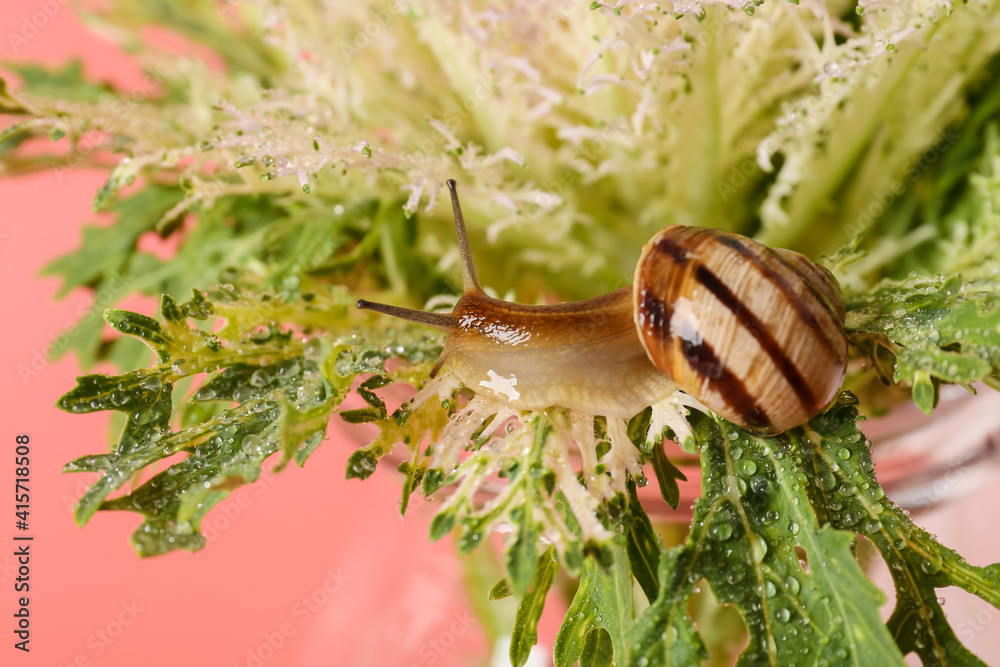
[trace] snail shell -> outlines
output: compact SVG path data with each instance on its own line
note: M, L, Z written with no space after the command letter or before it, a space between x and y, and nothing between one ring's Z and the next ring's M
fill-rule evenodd
M844 379L847 355L843 302L834 276L799 253L768 247L745 237L717 230L668 225L644 247L635 272L634 295L635 321L644 347L653 365L713 411L742 426L759 433L778 433L808 421L834 398Z
M464 293L451 313L432 313L358 300L358 307L435 327L449 334L432 376L445 364L465 386L490 393L520 410L540 410L555 406L611 417L630 418L648 406L665 400L679 387L728 420L761 434L775 434L806 422L832 400L844 380L847 353L843 302L834 276L798 253L771 249L742 236L711 229L666 226L643 249L632 286L590 300L546 306L523 305L495 299L484 293L477 279L454 180L449 181L463 268Z

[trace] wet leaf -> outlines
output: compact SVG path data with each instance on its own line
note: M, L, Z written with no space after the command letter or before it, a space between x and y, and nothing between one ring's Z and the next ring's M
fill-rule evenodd
M259 478L265 460L280 452L279 468L292 459L301 466L323 438L329 419L349 390L354 373L344 376L337 374L337 358L349 369L348 357L364 356L368 363L383 362L390 355L385 345L368 345L358 338L355 345L315 345L279 331L260 332L260 315L288 307L279 300L214 303L197 291L191 301L179 304L165 294L161 306L162 321L124 310L109 310L105 319L119 332L139 339L157 354L158 362L152 367L115 376L89 375L79 378L77 386L58 400L57 407L77 413L114 409L127 415L122 435L109 454L84 456L66 465L66 472L98 472L102 475L85 493L74 510L77 523L84 524L100 509L136 511L146 518L132 539L141 556L151 556L175 549L199 549L205 544L200 532L201 518L235 488ZM222 403L222 407L198 412L200 418L173 430L174 386L184 378L206 377L187 405ZM157 462L182 452L187 455L122 495L108 497ZM227 319L226 327L215 334L189 327L187 318L207 321L213 314ZM379 382L368 380L368 391Z
M613 663L614 650L610 635L604 628L598 628L588 633L580 659L580 667L611 667Z
M511 635L511 642L509 654L512 666L521 667L527 662L531 649L537 642L537 626L542 614L548 592L552 585L559 567L558 558L554 550L551 546L538 556L531 582L526 593L520 598ZM506 580L502 580L490 593L490 600L500 599L510 593L506 591ZM503 588L498 589L503 584Z
M631 515L628 528L627 541L627 551L633 574L650 603L655 602L659 592L659 583L657 577L657 568L660 556L663 550L660 542L648 517L640 504L635 483L629 482L629 511Z
M903 654L916 651L925 665L982 664L957 638L938 601L937 587L957 586L1000 609L1000 564L979 567L970 565L960 555L944 546L917 525L884 494L877 482L867 441L854 423L856 409L850 397L843 397L838 408L813 420L796 447L810 478L809 493L814 505L835 528L859 533L870 539L888 564L896 589L896 606L887 626ZM814 447L817 441L837 443L830 447Z
M721 420L702 419L696 425L696 437L702 449L703 495L696 503L692 531L684 545L666 552L660 562L660 597L639 619L629 634L630 665L690 664L707 656L686 612L686 603L698 582L705 578L719 602L736 605L749 629L750 639L739 664L796 664L800 661L859 664L902 664L901 657L877 611L884 597L865 577L851 550L854 533L821 526L809 502L807 477L785 438L757 438ZM833 441L816 439L811 446L819 449L835 447ZM804 551L809 563L808 573L800 562L796 547ZM798 430L791 431L790 438L801 437Z
M633 618L632 575L627 555L621 547L613 548L613 561L608 573L603 572L593 559L587 559L584 563L579 586L556 638L554 652L554 664L558 667L569 667L581 659L584 649L588 644L588 637L594 630L603 629L608 633L614 656L625 657L625 638Z
M848 297L848 332L860 342L873 339L885 341L882 348L894 351L896 368L893 380L913 386L914 399L926 413L933 404L935 393L930 381L968 384L982 380L996 372L1000 363L1000 277L987 273L979 277L964 279L960 276L912 278L903 282L885 281L870 293Z

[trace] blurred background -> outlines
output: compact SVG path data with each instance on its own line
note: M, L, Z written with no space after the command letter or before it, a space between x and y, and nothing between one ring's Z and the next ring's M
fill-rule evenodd
M60 474L65 461L104 449L110 441L109 414L70 415L52 407L80 373L74 356L49 359L50 343L82 317L99 317L103 307L82 291L55 302L59 279L39 277L40 267L79 245L81 225L103 219L91 212L91 201L107 174L78 168L0 180L0 269L3 281L4 347L0 385L4 413L0 469L0 514L9 522L0 526L0 609L6 621L0 664L61 666L175 665L447 665L507 664L505 646L494 647L493 638L509 629L510 601L487 603L486 592L500 574L485 552L472 563L460 562L449 537L430 545L427 529L433 506L412 507L404 521L398 515L399 475L387 467L365 482L343 479L347 457L356 445L338 419L332 421L327 440L303 469L291 468L240 489L213 511L204 524L209 545L197 554L180 552L140 561L127 540L141 519L132 513L99 513L84 530L74 526L71 507L90 481L86 476ZM0 7L0 62L32 62L54 65L79 57L88 76L109 80L126 89L141 82L136 66L80 23L69 6L55 0L6 0ZM917 522L978 566L1000 560L1000 537L995 516L1000 499L1000 483L993 482L971 496L917 517ZM15 650L10 629L15 602L13 463L15 434L31 437L31 654ZM962 591L947 589L945 609L959 638L989 664L1000 664L1000 612ZM552 640L567 604L553 591L543 619L535 665L550 664ZM154 315L156 303L133 297L120 307ZM874 574L883 589L890 580L885 572ZM476 612L492 604L489 616Z

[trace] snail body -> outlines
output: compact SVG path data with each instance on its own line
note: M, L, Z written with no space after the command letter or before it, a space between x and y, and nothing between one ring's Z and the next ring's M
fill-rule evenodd
M630 418L648 406L664 400L680 388L722 416L756 433L774 434L805 423L833 399L845 376L847 351L843 302L834 276L797 252L770 249L748 238L718 230L671 225L661 229L643 249L632 286L584 301L542 306L522 305L486 296L477 279L454 181L448 180L463 264L463 294L451 313L430 313L360 300L357 306L428 325L449 333L432 377L445 363L467 387L488 391L519 409L543 410L553 405L611 417Z
M494 299L480 291L466 292L455 306L456 319L438 363L447 363L452 371L466 386L487 389L522 409L542 410L551 406L559 406L612 417L630 418L655 401L665 399L677 389L677 384L653 367L640 343L632 312L632 289L626 288L590 300L546 306L530 306Z

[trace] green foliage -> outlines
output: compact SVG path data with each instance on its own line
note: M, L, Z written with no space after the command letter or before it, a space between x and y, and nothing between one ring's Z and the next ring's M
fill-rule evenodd
M265 459L280 453L279 467L293 459L300 467L323 438L329 418L337 409L358 373L377 371L391 354L418 362L436 355L436 343L424 338L408 338L401 331L388 337L300 338L277 323L308 322L320 317L333 325L344 316L350 300L342 290L331 290L291 307L280 299L240 295L230 290L207 295L196 291L192 299L180 305L165 295L161 306L162 322L136 313L110 309L105 314L106 322L120 332L139 339L157 354L156 365L117 376L89 375L79 378L77 387L59 399L58 408L78 413L113 409L127 415L123 433L110 453L86 456L67 464L65 471L101 474L75 507L76 522L85 524L98 509L138 511L146 519L133 536L133 544L142 556L158 555L178 548L196 550L205 545L199 530L201 517L235 488L258 479ZM201 375L208 376L180 409L188 426L173 430L175 386ZM107 497L161 460L169 465L122 496ZM188 326L188 318L210 324L220 317L226 325L216 333ZM218 407L206 412L200 406L211 402ZM170 458L184 452L182 461ZM198 415L186 421L184 413Z
M696 432L703 456L703 497L697 501L691 533L684 544L664 552L660 562L661 595L639 618L629 632L629 665L693 664L708 657L686 611L687 601L703 579L720 601L738 607L749 630L750 642L739 661L745 664L902 664L901 655L915 650L926 664L979 664L955 638L938 603L935 588L956 584L997 606L1000 566L975 568L921 530L883 494L875 478L867 441L855 425L857 413L852 396L843 394L834 408L781 438L756 438L720 420L700 419ZM878 608L885 599L864 576L851 547L858 534L870 539L890 565L897 590L897 606L887 626L881 623Z
M659 583L657 577L657 562L659 554L662 550L662 545L649 518L642 509L634 483L629 483L629 506L630 520L622 523L628 527L627 540L627 551L633 574L650 603L654 602L659 595Z
M634 665L644 656L650 665L691 664L683 661L706 654L683 608L698 582L705 579L719 601L737 606L749 630L750 644L741 656L741 664L792 664L802 660L835 663L848 659L854 664L903 664L877 611L884 598L864 576L851 550L852 533L836 531L817 520L807 490L809 483L796 451L796 444L806 441L808 429L795 429L787 440L749 437L745 432L721 422L703 419L696 432L703 455L703 495L696 505L692 531L684 545L665 553L661 561L661 586L664 593L638 622L630 635ZM837 407L827 421L853 425L854 409ZM856 432L848 455L868 457L865 440ZM818 435L809 446L821 451L834 447L830 436ZM809 566L807 573L796 549L802 549ZM866 497L858 481L854 494Z
M12 97L7 88L6 80L0 77L0 113L14 115L21 115L30 113L23 105Z
M510 660L515 667L521 667L526 663L531 649L537 641L537 626L544 608L545 600L558 572L558 557L551 546L539 556L529 589L522 595L518 605L514 624L511 635ZM506 580L502 580L490 593L490 599L500 599L509 595L506 585Z
M33 96L54 98L76 102L96 102L101 96L112 93L113 89L109 84L92 82L84 76L82 62L78 59L67 62L62 68L50 69L34 65L5 62L4 67L16 73L24 82L24 91Z
M110 284L115 277L128 275L130 264L142 262L136 255L137 242L141 235L154 229L165 213L174 207L184 196L178 187L151 185L130 198L115 203L113 207L117 223L109 227L93 225L83 227L83 242L76 252L57 259L45 267L44 273L63 277L63 283L56 296L63 296L75 287L92 286L96 291ZM146 292L151 293L159 288L158 284L149 286ZM125 292L125 285L118 289Z
M147 25L161 26L206 46L223 58L227 66L241 72L249 72L266 80L280 73L283 68L283 59L278 50L270 47L261 40L258 34L248 30L241 30L227 19L227 15L237 11L237 6L229 4L217 5L197 0L183 0L175 2L167 0L152 0L140 2L116 2L100 20L112 22L131 29L134 34L129 36L136 42L133 48L140 48L138 33L141 27Z
M966 277L962 275L914 277L902 282L887 279L867 294L849 296L847 302L850 315L846 326L857 347L868 356L868 360L884 381L902 382L912 386L914 399L924 412L929 413L936 402L937 386L942 382L959 384L971 388L972 383L982 381L995 382L1000 363L1000 273L991 266L978 275Z
M558 667L570 667L581 659L585 648L589 645L592 651L605 643L593 635L603 630L609 636L613 655L624 656L626 647L626 634L633 618L633 591L631 571L628 557L620 547L613 549L613 560L607 571L603 571L593 558L585 562L579 586L556 638L554 652L554 664ZM608 653L602 647L599 653Z
M958 135L953 148L946 153L939 169L929 172L898 207L890 210L880 224L892 226L893 235L883 237L878 250L869 249L878 227L863 230L831 260L846 282L845 301L848 313L846 327L854 346L883 384L902 383L911 387L914 401L928 415L936 403L940 383L956 383L974 391L972 383L983 382L996 387L1000 360L1000 218L996 206L1000 183L1000 86L995 83L983 93L983 103ZM861 290L861 277L881 269L889 276ZM993 62L993 70L1000 70L1000 60Z
M641 613L632 598L633 578L640 584L647 556L627 547L611 546L611 558L603 568L594 558L585 561L579 586L555 644L555 665L570 665L585 660L637 666L696 664L709 656L687 609L697 588L707 584L720 602L733 605L742 615L751 639L738 664L903 664L902 655L915 651L926 665L983 664L958 642L939 604L936 589L956 585L996 606L1000 604L1000 565L973 567L912 523L908 516L887 498L876 481L868 442L857 428L856 400L845 392L828 412L777 439L756 437L718 418L694 418L696 439L702 454L703 495L696 503L691 531L683 545L667 549L654 542L645 549L658 559L658 590L650 596L651 605ZM861 537L870 540L889 564L896 587L896 606L887 625L878 612L885 597L867 580L855 556L855 541ZM535 638L531 631L514 626L518 656L527 656L524 643ZM522 598L522 609L537 606L537 591ZM549 561L540 558L535 578L547 576ZM495 599L510 593L503 582L490 593Z

